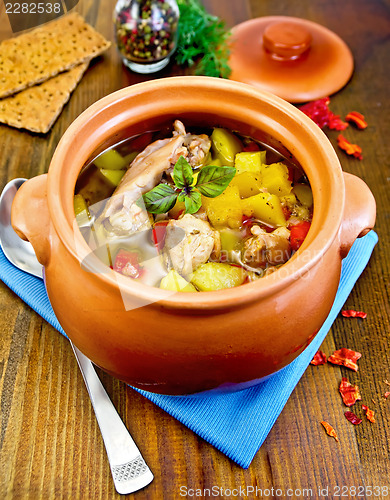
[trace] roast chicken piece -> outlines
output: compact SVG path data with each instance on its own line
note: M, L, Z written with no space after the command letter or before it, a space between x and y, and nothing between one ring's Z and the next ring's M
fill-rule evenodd
M179 120L176 120L174 126L176 132L185 137L182 147L177 149L173 161L173 165L178 160L180 156L184 156L193 168L203 165L209 152L211 145L211 140L206 134L196 135L186 133L184 126Z
M276 265L285 263L289 258L291 254L291 250L289 241L290 231L284 227L280 227L270 233L268 233L258 225L254 225L251 229L252 236L245 241L242 256L243 262L253 267L263 267L267 264Z
M220 237L219 232L212 229L209 223L202 220L189 214L185 214L180 220L170 220L167 226L165 241L164 252L168 269L173 269L183 276L187 276L193 272L198 266L208 261L208 260L213 253L213 257L218 258L220 251Z

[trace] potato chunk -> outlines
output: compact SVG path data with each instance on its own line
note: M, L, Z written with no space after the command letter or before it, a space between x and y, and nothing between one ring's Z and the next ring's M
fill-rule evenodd
M81 194L76 194L74 197L74 211L76 216L81 215L79 214L85 215L83 214L87 215L88 211L87 203L86 202L84 198Z
M244 281L246 277L246 272L243 268L225 263L218 263L210 262L199 266L191 276L191 282L201 291L211 291L234 287L241 285Z
M165 290L181 292L197 292L196 288L179 274L175 270L171 269L168 273L160 282L160 288Z
M234 167L235 166L237 170L237 174L241 174L244 172L250 172L259 175L262 165L265 161L266 155L266 151L257 151L255 152L243 152L236 154Z
M227 166L234 166L234 162L236 154L243 150L243 146L241 142L234 134L229 131L225 129L219 128L215 128L211 136L213 156L221 160L222 165Z
M110 170L118 170L125 169L128 164L124 158L116 150L112 149L107 151L106 151L96 158L93 163L99 168Z
M260 174L256 174L248 171L249 172L244 172L235 176L232 180L229 185L238 187L239 193L241 198L246 198L254 195L260 192L261 186Z
M241 226L242 220L242 211L240 194L238 187L229 185L222 194L214 198L210 198L202 197L202 204L205 209L210 222L215 227L224 227L237 228Z
M288 195L291 192L292 188L291 182L288 180L289 174L287 166L282 163L275 163L268 165L262 165L261 171L262 177L262 185L272 194L279 196L279 197Z
M177 200L175 204L168 214L169 216L169 218L178 219L178 218L181 214L185 212L185 203Z
M101 173L107 180L109 182L115 187L118 186L121 180L125 173L125 170L106 169L100 168Z
M313 203L313 197L311 189L309 185L305 184L296 184L293 189L293 192L303 206L308 208L312 207Z
M286 221L280 200L276 195L268 193L261 193L242 200L243 213L247 216L256 218L265 223L275 227L286 226Z

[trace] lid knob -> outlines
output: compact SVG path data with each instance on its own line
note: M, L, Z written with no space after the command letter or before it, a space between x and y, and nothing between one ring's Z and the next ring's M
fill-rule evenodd
M312 37L309 31L301 25L294 22L283 21L279 22L273 23L266 28L263 34L263 46L273 59L283 61L293 60L297 59L310 49Z

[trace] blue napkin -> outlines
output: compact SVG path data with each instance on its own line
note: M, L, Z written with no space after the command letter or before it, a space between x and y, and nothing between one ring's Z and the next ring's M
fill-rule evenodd
M159 395L136 389L140 393L170 414L242 467L247 468L270 431L296 385L324 339L351 291L356 281L366 266L378 239L377 234L371 230L366 236L357 240L348 255L343 261L341 278L334 304L329 315L316 337L300 356L289 365L259 384L237 392L217 394L205 393L188 396L171 396ZM41 316L58 330L65 335L50 305L42 280L26 274L9 263L0 248L0 279Z

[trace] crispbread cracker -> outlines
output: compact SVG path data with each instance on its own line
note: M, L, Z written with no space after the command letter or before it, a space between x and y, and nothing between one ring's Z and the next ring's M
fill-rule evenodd
M110 46L110 42L86 23L78 13L71 13L20 36L4 41L0 44L0 98L13 94L50 78L81 63L90 60L104 51Z
M40 133L46 133L51 127L69 98L71 93L77 85L87 68L89 63L87 62L78 65L71 69L45 81L41 84L26 89L13 95L0 100L0 122L18 128L23 128Z

